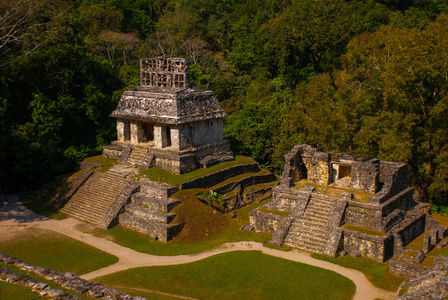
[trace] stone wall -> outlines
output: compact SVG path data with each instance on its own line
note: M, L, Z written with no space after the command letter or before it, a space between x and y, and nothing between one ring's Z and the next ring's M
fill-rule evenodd
M380 180L383 184L382 189L376 194L372 196L369 196L369 202L371 203L380 204L386 201L390 198L407 188L407 165L403 163L387 162L380 162Z
M159 183L147 180L148 181L142 181L134 182L140 186L140 193L146 194L150 194L151 196L158 197L168 198L172 195L178 191L178 188L174 186L164 183Z
M408 217L405 221L400 224L400 228L395 230L395 233L400 235L402 243L402 246L405 246L425 231L425 214L426 213L422 212L411 217L412 216Z
M217 119L215 120L208 120L196 122L190 124L186 124L179 126L179 150L182 150L193 147L195 148L209 144L221 143L223 140L223 119Z
M328 153L320 152L315 152L311 153L304 152L302 155L302 160L305 165L307 170L308 180L315 183L319 185L329 185L331 176L330 165L330 156Z
M125 213L119 215L119 221L120 225L126 227L144 234L150 236L152 239L157 240L164 242L167 242L171 240L180 233L185 223L169 225L171 224L163 224L163 223L148 219L145 220L138 216L130 213Z
M135 183L131 183L126 186L116 198L113 204L109 208L103 217L102 220L98 226L103 229L107 229L113 226L118 225L118 217L124 206L130 202L131 196L136 191L140 188Z
M280 223L285 217L278 215L270 213L260 211L256 210L252 210L251 212L250 210L250 224L254 227L259 231L264 232L271 234L274 234Z
M372 159L367 161L356 161L352 163L351 168L351 179L350 188L356 190L362 191L373 194L377 192L379 188L380 161L377 159Z
M400 300L410 300L433 299L446 299L448 295L448 258L443 256L438 256L434 261L434 267L430 268L416 268L409 265L402 264L390 261L390 269L396 271L400 274L416 274L402 282L398 290L399 291L406 291L406 293L395 299Z
M373 205L369 203L363 203L352 201L348 201L348 206L346 210L344 222L347 224L369 228L375 230L382 231L382 227L381 218L382 214L381 212L381 208Z
M270 173L269 174L253 175L243 178L243 179L228 183L221 186L215 190L219 191L224 194L228 193L234 190L237 185L241 186L241 190L243 190L247 187L249 186L258 184L271 182L276 180L276 176L274 174Z
M272 208L278 210L290 211L291 212L295 210L302 212L304 211L308 202L311 193L288 188L278 185L273 188L273 201L268 205Z
M233 166L223 170L201 177L181 184L180 189L204 188L208 188L218 184L223 181L227 179L241 174L248 173L255 173L260 171L258 164L254 163L252 164L248 164Z
M394 250L394 240L392 235L388 235L383 237L378 237L355 231L344 229L343 232L343 249L350 253L357 254L377 260L383 262L393 256Z
M382 208L382 217L386 217L387 216L394 211L394 210L399 209L403 211L408 211L412 209L416 204L413 199L413 196L414 192L413 188L406 188L394 196L387 200L383 202L381 206Z
M93 298L104 299L117 299L140 300L145 300L146 298L129 295L123 292L94 282L82 279L77 276L72 272L60 272L26 263L19 259L6 254L0 253L0 262L9 265L13 265L23 271L33 273L41 277L45 278L46 281L55 282L68 290L71 290ZM0 268L0 281L3 281L28 287L40 296L55 299L77 300L82 299L72 294L68 294L59 289L51 288L48 284L39 282L39 281L17 273L5 268Z

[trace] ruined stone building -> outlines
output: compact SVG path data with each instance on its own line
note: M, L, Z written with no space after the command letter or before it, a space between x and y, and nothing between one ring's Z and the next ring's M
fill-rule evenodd
M188 79L188 59L160 57L140 60L140 86L124 91L116 109L110 115L117 119L117 140L104 147L103 156L117 158L119 163L104 172L93 170L101 166L81 165L83 172L74 178L59 202L61 211L101 228L109 228L118 224L141 232L161 241L169 241L181 231L183 224L173 222L176 214L171 211L180 202L170 198L179 188L167 184L150 181L139 175L137 168L145 169L155 167L177 174L182 174L235 158L229 148L229 142L223 139L223 118L225 114L212 91L192 87ZM262 180L273 180L261 175ZM244 167L241 172L246 172Z
M307 145L296 145L285 157L285 167L279 183L273 190L273 201L250 213L251 225L258 230L274 234L271 243L278 245L285 245L304 250L334 256L343 250L353 254L365 256L381 261L387 260L426 230L434 233L433 243L437 243L448 233L445 227L438 225L428 213L428 205L413 201L414 189L407 186L407 165L403 163L387 162L359 157L344 153L325 153Z
M233 159L233 155L229 149L229 143L223 139L223 118L225 114L215 96L213 91L195 88L190 85L188 74L188 59L176 58L160 57L140 60L140 86L128 90L123 93L116 110L112 112L111 116L117 119L117 140L103 150L106 156L117 157L123 162L128 162L144 168L152 166L164 169L177 174L187 173L201 167L227 160Z

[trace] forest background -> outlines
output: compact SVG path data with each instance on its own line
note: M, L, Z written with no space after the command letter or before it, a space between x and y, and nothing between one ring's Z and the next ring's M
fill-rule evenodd
M101 153L102 147L116 138L115 120L108 116L116 106L123 90L139 85L139 59L164 55L189 58L190 64L190 80L200 87L214 90L222 106L229 115L225 121L225 138L229 139L236 153L250 156L279 174L284 163L283 156L294 144L307 143L325 151L343 151L386 160L409 163L409 180L422 200L448 206L448 2L444 0L249 0L0 0L0 182L16 188L35 187L53 180L54 176L72 171L83 158Z

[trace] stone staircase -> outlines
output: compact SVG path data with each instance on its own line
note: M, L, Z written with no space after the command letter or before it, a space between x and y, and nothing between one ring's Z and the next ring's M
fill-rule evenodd
M131 196L131 202L125 206L125 211L119 215L119 222L121 226L137 231L150 236L152 239L166 242L172 239L180 232L183 227L183 224L171 224L176 215L176 214L169 212L181 202L177 200L161 197L157 197L142 193L136 193Z
M149 150L148 148L140 147L133 147L125 163L132 166L139 167L143 164L145 159L148 155Z
M333 201L323 198L318 195L313 194L310 199L303 215L295 220L291 225L291 226L284 242L285 245L305 251L325 254L328 241L330 237L330 233L333 216L332 215L334 205Z
M103 173L99 172L94 172L90 177L76 192L61 210L63 212L71 216L90 223L97 226L103 222L103 218L117 197L127 185L124 174L110 170Z

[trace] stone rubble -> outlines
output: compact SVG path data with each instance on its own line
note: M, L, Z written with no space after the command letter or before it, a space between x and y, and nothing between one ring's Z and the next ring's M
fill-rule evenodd
M418 274L404 281L398 290L407 290L406 294L396 298L400 300L435 299L445 299L448 295L448 257L438 256L435 261L433 268L422 268Z
M52 281L67 289L101 299L122 300L120 299L133 300L145 300L146 298L136 296L132 296L119 290L115 289L90 281L82 279L77 276L72 272L61 272L48 269L26 263L19 259L6 254L0 253L0 263L17 267L24 271L30 272L42 277L47 280ZM56 299L71 300L82 299L74 295L71 295L59 289L52 288L46 284L39 281L17 273L9 269L0 267L0 281L12 283L29 287L36 293L41 296Z

